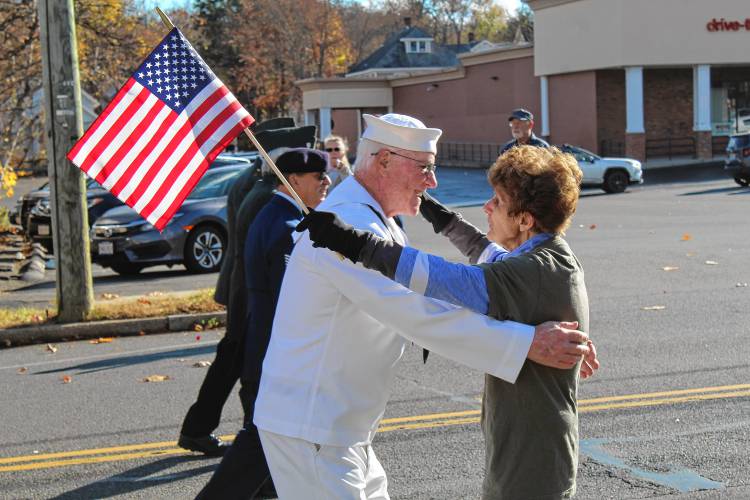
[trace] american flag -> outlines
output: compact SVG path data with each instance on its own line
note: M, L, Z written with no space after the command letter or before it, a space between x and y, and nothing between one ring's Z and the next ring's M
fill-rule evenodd
M209 68L178 29L174 28L151 53L119 91L114 98L67 155L68 159L160 230L164 228L216 156L244 129L255 121Z

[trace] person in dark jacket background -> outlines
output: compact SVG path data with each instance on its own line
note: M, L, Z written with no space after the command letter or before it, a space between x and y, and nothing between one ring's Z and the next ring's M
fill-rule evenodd
M502 154L513 147L523 145L527 145L545 148L549 147L548 143L542 139L538 138L533 132L534 122L533 114L529 111L523 108L519 108L512 111L508 119L509 125L513 139L504 144L499 154Z
M242 254L244 247L244 237L256 214L271 197L277 181L269 166L259 159L239 176L231 188L227 200L227 249L216 286L215 301L228 307L226 333L217 346L216 356L207 372L196 399L184 418L178 443L183 448L213 456L222 456L229 446L212 433L219 425L224 404L240 376L244 346L246 292ZM258 142L275 158L274 152L283 147L299 147L315 143L316 126L294 127L293 119L273 119L259 124L255 131Z

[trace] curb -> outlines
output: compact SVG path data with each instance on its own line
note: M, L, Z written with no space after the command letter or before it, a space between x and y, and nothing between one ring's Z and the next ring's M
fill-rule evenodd
M212 313L186 314L123 320L112 320L63 324L54 324L4 329L0 330L0 348L6 348L39 343L69 341L105 337L134 336L148 334L166 333L189 330L202 322L217 321L215 327L226 326L226 312L221 311Z
M46 260L47 259L46 252L41 244L35 243L32 246L33 249L30 258L20 267L20 278L22 281L31 282L39 281L45 278Z

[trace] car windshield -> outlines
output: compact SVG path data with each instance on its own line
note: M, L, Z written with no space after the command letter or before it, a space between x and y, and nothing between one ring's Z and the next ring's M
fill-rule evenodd
M192 192L187 198L191 200L212 198L222 196L227 193L232 182L244 169L236 169L212 171L210 170L206 172Z
M750 134L746 134L748 135L744 135L734 136L730 137L727 147L727 149L736 150L746 148L750 145Z

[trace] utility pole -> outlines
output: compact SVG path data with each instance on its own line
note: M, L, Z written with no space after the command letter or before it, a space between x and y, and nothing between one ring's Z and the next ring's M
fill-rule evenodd
M38 0L42 51L48 168L51 197L52 232L56 262L56 290L59 322L72 322L84 320L90 311L93 303L93 292L86 197L86 187L83 173L66 158L66 154L83 133L82 104L80 86L73 0Z

